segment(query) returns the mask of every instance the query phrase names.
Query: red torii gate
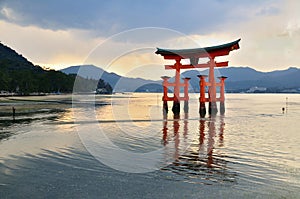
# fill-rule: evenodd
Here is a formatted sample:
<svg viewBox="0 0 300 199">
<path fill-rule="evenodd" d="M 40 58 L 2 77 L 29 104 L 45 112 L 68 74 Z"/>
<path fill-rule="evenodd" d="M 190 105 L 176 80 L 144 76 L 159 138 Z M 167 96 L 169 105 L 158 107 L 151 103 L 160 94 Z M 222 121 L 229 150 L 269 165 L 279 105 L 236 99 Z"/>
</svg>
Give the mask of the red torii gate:
<svg viewBox="0 0 300 199">
<path fill-rule="evenodd" d="M 173 101 L 173 106 L 172 110 L 175 115 L 180 114 L 180 101 L 183 100 L 185 101 L 185 105 L 184 109 L 186 113 L 188 110 L 188 102 L 189 98 L 188 96 L 189 78 L 184 78 L 184 84 L 180 83 L 180 69 L 205 68 L 209 68 L 209 77 L 208 81 L 204 81 L 207 76 L 199 75 L 200 81 L 200 107 L 199 112 L 202 118 L 206 113 L 205 102 L 209 102 L 209 114 L 215 114 L 218 112 L 216 102 L 220 100 L 220 106 L 221 114 L 224 114 L 225 110 L 224 101 L 225 101 L 224 90 L 224 82 L 227 77 L 219 77 L 220 81 L 219 83 L 216 83 L 214 75 L 214 67 L 228 67 L 228 61 L 224 62 L 214 62 L 215 57 L 229 55 L 230 51 L 238 49 L 240 39 L 233 42 L 217 46 L 207 47 L 203 48 L 185 49 L 165 49 L 157 48 L 156 54 L 159 54 L 165 58 L 163 59 L 175 60 L 175 65 L 165 65 L 165 69 L 174 69 L 176 70 L 174 83 L 168 82 L 169 77 L 163 76 L 162 78 L 163 80 L 164 94 L 162 99 L 164 103 L 163 108 L 165 112 L 168 112 L 168 108 L 167 101 Z M 168 97 L 168 87 L 174 87 L 174 93 L 173 97 Z M 207 58 L 210 60 L 206 63 L 199 64 L 199 58 Z M 181 64 L 181 59 L 190 59 L 190 64 L 185 65 Z M 220 86 L 220 96 L 218 99 L 216 96 L 216 86 Z M 184 97 L 180 97 L 180 87 L 184 87 Z M 209 87 L 208 94 L 208 98 L 205 97 L 205 88 L 207 85 Z"/>
</svg>

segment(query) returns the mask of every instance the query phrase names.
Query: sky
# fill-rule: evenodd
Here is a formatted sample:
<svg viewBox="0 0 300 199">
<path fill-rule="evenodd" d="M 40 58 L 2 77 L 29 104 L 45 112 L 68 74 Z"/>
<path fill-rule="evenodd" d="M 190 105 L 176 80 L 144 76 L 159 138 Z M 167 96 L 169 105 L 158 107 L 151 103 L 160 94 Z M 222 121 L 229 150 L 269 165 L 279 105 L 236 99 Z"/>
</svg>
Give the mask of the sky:
<svg viewBox="0 0 300 199">
<path fill-rule="evenodd" d="M 156 47 L 173 48 L 196 48 L 223 44 L 241 38 L 240 49 L 232 52 L 220 60 L 228 60 L 230 66 L 248 66 L 260 71 L 282 70 L 291 67 L 300 67 L 300 1 L 296 0 L 204 0 L 175 0 L 171 1 L 163 0 L 122 0 L 87 0 L 83 1 L 61 0 L 42 1 L 38 0 L 0 0 L 0 42 L 14 49 L 36 65 L 58 70 L 72 65 L 93 64 L 101 67 L 106 70 L 123 75 L 153 79 L 157 79 L 162 75 L 171 74 L 171 71 L 164 71 L 163 64 L 168 63 L 154 53 Z"/>
</svg>

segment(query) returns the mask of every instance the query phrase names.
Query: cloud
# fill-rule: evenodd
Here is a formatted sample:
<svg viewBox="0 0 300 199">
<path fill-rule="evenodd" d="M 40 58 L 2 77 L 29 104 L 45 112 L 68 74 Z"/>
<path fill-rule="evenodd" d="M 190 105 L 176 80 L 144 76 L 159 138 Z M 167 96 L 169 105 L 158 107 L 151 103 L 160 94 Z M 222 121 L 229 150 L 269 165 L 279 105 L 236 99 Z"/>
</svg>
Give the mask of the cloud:
<svg viewBox="0 0 300 199">
<path fill-rule="evenodd" d="M 300 50 L 300 24 L 299 1 L 289 1 L 279 0 L 259 1 L 247 0 L 243 1 L 229 0 L 194 0 L 186 1 L 182 0 L 166 1 L 119 1 L 115 0 L 107 1 L 89 0 L 85 1 L 57 0 L 50 1 L 28 0 L 0 0 L 0 38 L 2 42 L 12 47 L 35 63 L 50 66 L 57 69 L 63 66 L 81 64 L 92 49 L 112 35 L 131 28 L 152 27 L 170 28 L 182 33 L 182 37 L 171 37 L 167 35 L 152 33 L 139 33 L 132 37 L 118 39 L 109 44 L 110 52 L 97 54 L 97 60 L 102 68 L 105 64 L 104 60 L 111 60 L 109 54 L 115 49 L 129 48 L 136 43 L 142 43 L 152 47 L 153 41 L 159 36 L 162 42 L 155 43 L 155 47 L 170 48 L 187 48 L 217 45 L 241 38 L 241 49 L 233 52 L 223 59 L 229 60 L 232 65 L 250 66 L 260 70 L 282 69 L 288 66 L 299 66 L 300 58 L 297 54 Z M 134 53 L 115 62 L 115 72 L 124 73 L 131 70 L 128 65 L 134 62 Z M 196 42 L 189 43 L 185 40 L 185 34 Z M 138 61 L 144 64 L 146 56 L 142 55 Z M 151 63 L 156 62 L 156 58 L 145 61 Z M 164 63 L 164 59 L 158 57 Z"/>
<path fill-rule="evenodd" d="M 84 29 L 96 31 L 98 34 L 107 36 L 122 31 L 133 28 L 142 27 L 162 27 L 174 29 L 186 33 L 199 33 L 203 34 L 224 28 L 222 24 L 227 24 L 227 22 L 241 23 L 250 18 L 247 14 L 258 7 L 262 7 L 260 13 L 268 14 L 277 8 L 275 7 L 268 8 L 266 1 L 252 1 L 248 0 L 239 2 L 232 0 L 223 1 L 209 0 L 194 0 L 186 1 L 182 0 L 164 1 L 155 0 L 149 1 L 126 1 L 116 0 L 106 1 L 90 0 L 84 1 L 62 0 L 45 1 L 31 0 L 3 0 L 0 4 L 2 8 L 0 19 L 1 19 L 24 26 L 34 25 L 46 29 L 58 30 L 73 29 Z"/>
<path fill-rule="evenodd" d="M 17 15 L 12 9 L 6 7 L 2 7 L 4 8 L 1 8 L 0 12 L 2 17 L 9 21 L 17 21 L 19 17 Z"/>
<path fill-rule="evenodd" d="M 300 66 L 300 57 L 297 55 L 300 50 L 300 33 L 299 29 L 300 19 L 300 14 L 297 9 L 300 5 L 300 1 L 284 1 L 279 3 L 273 4 L 280 8 L 279 12 L 276 14 L 255 15 L 252 20 L 240 26 L 236 29 L 236 33 L 240 35 L 242 39 L 241 44 L 241 49 L 232 57 L 232 61 L 235 65 L 250 66 L 263 71 L 268 71 L 276 69 L 284 69 L 291 66 Z M 226 31 L 229 36 L 231 31 Z M 273 5 L 270 5 L 271 8 Z"/>
<path fill-rule="evenodd" d="M 17 51 L 34 63 L 41 65 L 50 66 L 57 69 L 68 66 L 71 64 L 82 64 L 85 58 L 88 54 L 97 44 L 106 39 L 101 37 L 95 38 L 91 38 L 88 32 L 83 30 L 74 29 L 70 30 L 53 30 L 38 28 L 40 27 L 30 26 L 24 27 L 9 23 L 0 21 L 0 34 L 1 42 L 9 46 Z"/>
<path fill-rule="evenodd" d="M 271 6 L 265 6 L 267 7 L 262 7 L 262 8 L 258 10 L 257 14 L 258 16 L 263 15 L 261 16 L 268 15 L 275 15 L 279 14 L 280 10 L 279 12 L 279 8 Z"/>
</svg>

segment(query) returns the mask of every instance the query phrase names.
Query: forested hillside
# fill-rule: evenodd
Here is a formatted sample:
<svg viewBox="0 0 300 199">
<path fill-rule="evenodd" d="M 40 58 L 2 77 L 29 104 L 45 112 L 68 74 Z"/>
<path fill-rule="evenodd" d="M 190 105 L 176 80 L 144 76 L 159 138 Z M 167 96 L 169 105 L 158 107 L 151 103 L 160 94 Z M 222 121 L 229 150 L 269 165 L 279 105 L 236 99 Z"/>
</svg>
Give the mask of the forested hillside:
<svg viewBox="0 0 300 199">
<path fill-rule="evenodd" d="M 27 95 L 31 93 L 44 93 L 61 92 L 65 93 L 72 92 L 74 83 L 76 76 L 72 74 L 68 75 L 59 71 L 51 70 L 45 70 L 39 66 L 35 65 L 30 62 L 25 58 L 12 49 L 0 43 L 0 91 L 5 91 L 11 93 L 15 93 L 21 95 Z M 103 82 L 99 85 L 97 80 L 85 79 L 86 78 L 77 77 L 82 84 L 82 88 L 78 89 L 77 87 L 77 91 L 95 91 L 95 84 L 101 86 Z M 105 82 L 103 86 L 107 86 Z"/>
</svg>

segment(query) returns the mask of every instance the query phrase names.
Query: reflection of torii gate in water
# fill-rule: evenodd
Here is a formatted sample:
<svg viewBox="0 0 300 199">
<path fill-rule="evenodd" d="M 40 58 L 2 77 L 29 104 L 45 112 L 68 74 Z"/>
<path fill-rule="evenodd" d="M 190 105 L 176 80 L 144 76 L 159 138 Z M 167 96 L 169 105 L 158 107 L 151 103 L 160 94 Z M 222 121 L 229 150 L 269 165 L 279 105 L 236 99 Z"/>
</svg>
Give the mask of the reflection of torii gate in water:
<svg viewBox="0 0 300 199">
<path fill-rule="evenodd" d="M 223 177 L 226 177 L 226 161 L 222 158 L 220 154 L 213 154 L 214 149 L 216 144 L 220 147 L 222 147 L 224 143 L 224 128 L 225 124 L 224 120 L 224 116 L 217 117 L 213 116 L 208 120 L 201 118 L 199 121 L 199 128 L 198 141 L 200 142 L 194 144 L 190 151 L 185 150 L 185 153 L 181 155 L 180 152 L 181 148 L 180 143 L 184 143 L 184 141 L 189 139 L 189 133 L 190 135 L 189 128 L 188 113 L 184 113 L 183 127 L 181 127 L 179 118 L 174 118 L 171 124 L 166 115 L 164 115 L 163 125 L 162 132 L 163 133 L 162 137 L 163 145 L 166 146 L 170 144 L 169 140 L 173 141 L 174 147 L 174 153 L 167 155 L 172 155 L 174 159 L 173 164 L 180 162 L 182 163 L 180 167 L 174 167 L 170 165 L 164 169 L 171 169 L 171 171 L 175 171 L 180 168 L 180 173 L 187 172 L 193 172 L 193 175 L 198 171 L 202 172 L 206 170 L 203 169 L 203 161 L 206 161 L 206 166 L 209 168 L 218 168 L 217 172 L 220 172 L 222 169 Z M 207 155 L 200 159 L 200 153 Z M 220 139 L 215 140 L 217 136 Z M 196 129 L 192 129 L 193 132 Z M 213 172 L 210 169 L 209 172 Z M 218 169 L 223 168 L 220 170 Z"/>
<path fill-rule="evenodd" d="M 188 93 L 189 82 L 190 78 L 184 78 L 184 84 L 180 83 L 180 69 L 205 68 L 209 68 L 209 72 L 208 81 L 204 81 L 207 76 L 203 75 L 199 75 L 200 81 L 200 107 L 199 112 L 202 118 L 206 113 L 205 102 L 209 102 L 209 114 L 215 115 L 218 111 L 216 102 L 220 100 L 220 110 L 223 115 L 225 111 L 224 100 L 225 102 L 224 89 L 224 82 L 227 77 L 219 77 L 220 81 L 218 84 L 215 80 L 214 73 L 214 67 L 224 67 L 228 66 L 228 61 L 224 62 L 214 62 L 215 57 L 220 56 L 228 55 L 232 50 L 239 49 L 239 39 L 233 42 L 217 46 L 207 47 L 203 48 L 187 49 L 164 49 L 158 48 L 155 54 L 159 54 L 165 58 L 163 59 L 175 60 L 175 65 L 165 65 L 165 69 L 174 69 L 176 70 L 174 83 L 168 82 L 169 77 L 163 76 L 163 85 L 164 89 L 163 102 L 163 106 L 164 112 L 168 112 L 168 108 L 167 101 L 173 101 L 173 106 L 172 110 L 175 115 L 180 114 L 180 101 L 184 100 L 184 111 L 188 113 L 188 102 L 189 98 Z M 168 87 L 174 87 L 174 97 L 168 97 Z M 199 58 L 207 58 L 210 60 L 208 62 L 203 64 L 199 64 Z M 181 59 L 190 59 L 190 64 L 184 65 L 181 63 Z M 184 97 L 180 97 L 180 87 L 184 87 Z M 218 85 L 220 88 L 220 96 L 218 99 L 216 95 L 217 90 L 216 88 Z M 207 85 L 209 87 L 208 92 L 208 98 L 205 97 L 205 88 Z"/>
</svg>

